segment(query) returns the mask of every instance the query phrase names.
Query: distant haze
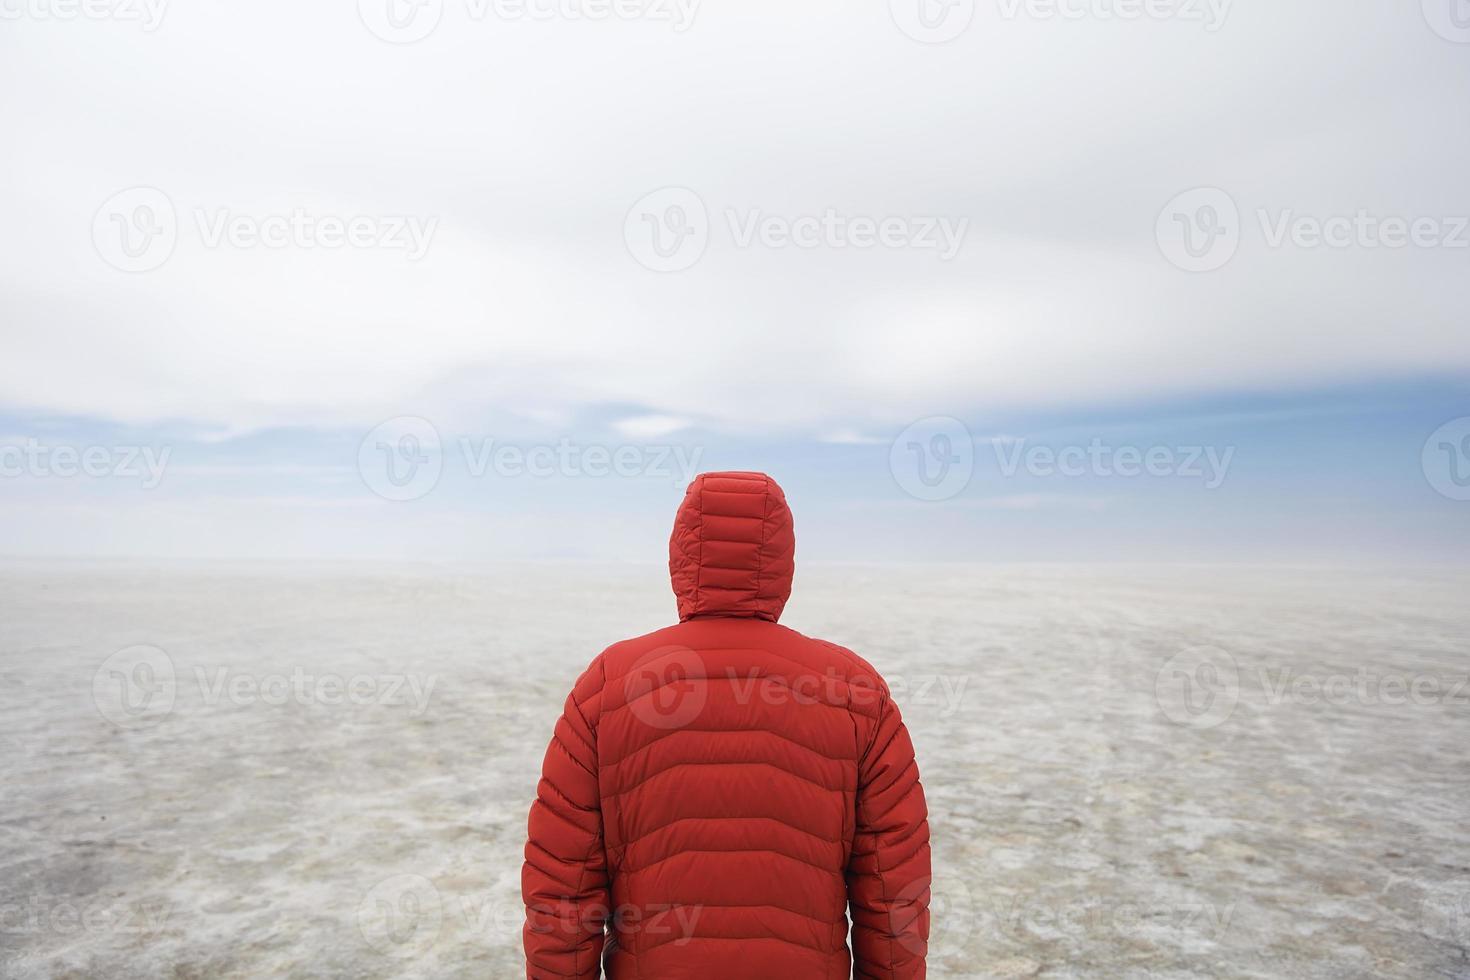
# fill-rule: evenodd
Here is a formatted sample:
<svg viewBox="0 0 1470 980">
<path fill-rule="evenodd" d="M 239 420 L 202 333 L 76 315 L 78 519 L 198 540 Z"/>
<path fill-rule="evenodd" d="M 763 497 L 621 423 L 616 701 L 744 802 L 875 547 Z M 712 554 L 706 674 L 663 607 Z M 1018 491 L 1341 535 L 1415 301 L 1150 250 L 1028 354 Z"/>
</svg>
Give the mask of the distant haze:
<svg viewBox="0 0 1470 980">
<path fill-rule="evenodd" d="M 7 6 L 0 47 L 6 153 L 0 163 L 0 446 L 171 447 L 163 482 L 60 477 L 27 461 L 0 478 L 0 553 L 310 557 L 641 556 L 670 511 L 680 481 L 641 470 L 634 479 L 467 474 L 457 440 L 699 449 L 702 468 L 764 466 L 795 483 L 816 557 L 1128 557 L 1455 558 L 1470 504 L 1436 493 L 1420 459 L 1432 431 L 1469 413 L 1470 127 L 1463 125 L 1470 56 L 1445 5 L 1165 3 L 1132 20 L 1107 3 L 980 2 L 915 10 L 905 4 L 643 3 L 601 20 L 575 6 L 448 0 L 390 10 L 382 3 L 204 5 L 157 2 L 67 19 L 43 2 Z M 1197 492 L 1190 478 L 994 474 L 996 436 L 1064 446 L 1237 447 L 1221 485 Z M 380 422 L 427 418 L 450 449 L 435 493 L 391 506 L 361 478 L 358 448 Z M 891 473 L 890 446 L 915 421 L 960 420 L 980 462 L 966 487 L 931 505 Z"/>
</svg>

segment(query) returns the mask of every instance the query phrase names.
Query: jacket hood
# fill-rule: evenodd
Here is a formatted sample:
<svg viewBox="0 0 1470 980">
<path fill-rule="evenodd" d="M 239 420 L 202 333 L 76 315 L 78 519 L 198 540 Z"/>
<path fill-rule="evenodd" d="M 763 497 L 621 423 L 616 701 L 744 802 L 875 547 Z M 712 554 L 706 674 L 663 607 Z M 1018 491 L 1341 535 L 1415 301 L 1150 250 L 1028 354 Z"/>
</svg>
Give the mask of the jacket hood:
<svg viewBox="0 0 1470 980">
<path fill-rule="evenodd" d="M 794 537 L 792 516 L 780 486 L 767 474 L 756 472 L 717 472 L 698 475 L 690 484 L 676 517 L 670 541 L 670 573 L 681 621 L 702 616 L 756 618 L 777 622 L 790 594 L 794 569 Z"/>
</svg>

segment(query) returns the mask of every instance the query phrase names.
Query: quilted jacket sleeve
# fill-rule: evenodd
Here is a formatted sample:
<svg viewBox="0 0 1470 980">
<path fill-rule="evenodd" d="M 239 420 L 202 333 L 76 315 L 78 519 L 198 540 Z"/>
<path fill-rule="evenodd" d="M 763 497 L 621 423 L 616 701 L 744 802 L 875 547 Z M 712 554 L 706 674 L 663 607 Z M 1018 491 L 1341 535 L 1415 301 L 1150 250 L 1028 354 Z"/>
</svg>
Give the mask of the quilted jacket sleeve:
<svg viewBox="0 0 1470 980">
<path fill-rule="evenodd" d="M 931 873 L 927 810 L 910 737 L 896 705 L 886 695 L 881 699 L 874 740 L 860 762 L 856 811 L 856 830 L 847 875 L 852 921 L 853 977 L 883 980 L 921 980 L 925 977 Z"/>
<path fill-rule="evenodd" d="M 530 811 L 529 834 L 522 874 L 522 892 L 527 915 L 523 934 L 528 980 L 598 980 L 609 912 L 608 876 L 604 849 L 599 790 L 596 727 L 603 680 L 600 658 L 582 675 L 567 700 L 545 756 L 537 797 Z"/>
</svg>

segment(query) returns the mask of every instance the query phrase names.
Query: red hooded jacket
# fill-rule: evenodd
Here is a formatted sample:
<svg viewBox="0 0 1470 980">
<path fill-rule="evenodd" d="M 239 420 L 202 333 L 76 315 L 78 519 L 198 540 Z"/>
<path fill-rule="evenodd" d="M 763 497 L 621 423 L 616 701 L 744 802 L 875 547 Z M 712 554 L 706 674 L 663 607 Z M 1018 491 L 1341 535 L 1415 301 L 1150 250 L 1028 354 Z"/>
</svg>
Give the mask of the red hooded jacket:
<svg viewBox="0 0 1470 980">
<path fill-rule="evenodd" d="M 670 544 L 670 566 L 680 623 L 605 649 L 578 679 L 556 726 L 531 814 L 523 875 L 527 977 L 539 980 L 644 980 L 834 980 L 852 978 L 924 978 L 931 865 L 926 809 L 909 735 L 882 679 L 866 661 L 842 648 L 776 624 L 791 588 L 794 552 L 792 519 L 781 488 L 764 473 L 704 473 L 691 484 L 677 516 Z"/>
</svg>

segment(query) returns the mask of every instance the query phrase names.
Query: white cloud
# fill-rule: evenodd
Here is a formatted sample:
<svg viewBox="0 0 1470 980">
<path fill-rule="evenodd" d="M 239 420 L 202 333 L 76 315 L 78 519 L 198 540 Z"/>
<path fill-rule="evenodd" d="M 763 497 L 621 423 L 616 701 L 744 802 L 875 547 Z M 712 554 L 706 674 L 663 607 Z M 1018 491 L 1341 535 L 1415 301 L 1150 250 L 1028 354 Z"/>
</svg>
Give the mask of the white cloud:
<svg viewBox="0 0 1470 980">
<path fill-rule="evenodd" d="M 620 419 L 613 422 L 614 429 L 621 434 L 633 439 L 646 439 L 663 437 L 691 427 L 693 423 L 687 419 L 664 415 L 645 415 Z"/>
<path fill-rule="evenodd" d="M 843 428 L 822 434 L 819 441 L 836 445 L 860 445 L 879 444 L 890 441 L 880 437 L 863 434 L 853 429 Z"/>
<path fill-rule="evenodd" d="M 366 426 L 406 413 L 469 429 L 562 425 L 621 406 L 624 434 L 658 436 L 684 418 L 727 432 L 871 438 L 921 416 L 1200 395 L 1470 370 L 1466 251 L 1266 248 L 1255 225 L 1257 209 L 1324 216 L 1364 209 L 1402 216 L 1470 214 L 1470 131 L 1459 125 L 1470 60 L 1427 28 L 1414 5 L 1343 8 L 1325 1 L 1236 8 L 1213 34 L 1186 23 L 1000 20 L 984 9 L 972 29 L 942 48 L 917 44 L 894 26 L 882 5 L 705 5 L 683 34 L 655 23 L 471 22 L 451 3 L 441 29 L 414 46 L 385 45 L 360 24 L 353 6 L 262 0 L 248 9 L 178 8 L 152 34 L 112 24 L 12 22 L 0 44 L 0 75 L 18 95 L 0 106 L 8 146 L 0 255 L 0 408 L 22 414 L 79 414 L 135 423 L 194 423 L 223 436 L 272 426 Z M 319 216 L 406 215 L 439 221 L 422 260 L 389 250 L 206 247 L 197 211 L 267 216 L 302 208 Z M 832 209 L 853 216 L 970 219 L 958 257 L 902 248 L 739 248 L 728 224 L 730 212 L 795 219 Z M 1159 209 L 1181 191 L 1204 184 L 1229 190 L 1247 222 L 1238 255 L 1219 272 L 1189 275 L 1166 262 L 1152 237 Z M 105 265 L 90 239 L 94 211 L 117 191 L 140 184 L 165 189 L 179 215 L 179 245 L 159 270 L 128 274 Z M 632 203 L 664 185 L 695 189 L 710 215 L 710 243 L 701 259 L 684 272 L 654 273 L 635 262 L 622 237 Z"/>
</svg>

